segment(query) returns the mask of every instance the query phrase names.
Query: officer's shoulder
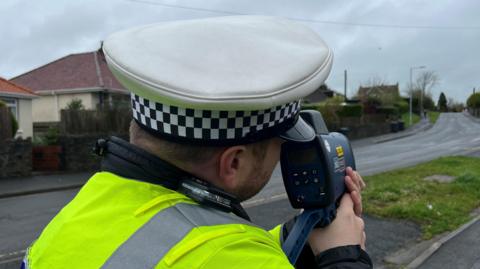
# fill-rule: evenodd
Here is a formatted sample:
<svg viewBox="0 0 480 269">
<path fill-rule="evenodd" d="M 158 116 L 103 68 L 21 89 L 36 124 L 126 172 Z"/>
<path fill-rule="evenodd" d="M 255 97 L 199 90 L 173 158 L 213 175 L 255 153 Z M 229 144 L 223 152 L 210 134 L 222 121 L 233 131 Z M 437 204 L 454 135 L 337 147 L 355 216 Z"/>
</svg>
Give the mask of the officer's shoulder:
<svg viewBox="0 0 480 269">
<path fill-rule="evenodd" d="M 184 266 L 191 268 L 192 264 L 197 264 L 201 268 L 216 268 L 223 264 L 223 267 L 233 263 L 242 262 L 246 263 L 244 268 L 251 268 L 267 261 L 272 264 L 278 265 L 271 268 L 283 268 L 278 266 L 285 266 L 289 265 L 288 261 L 283 253 L 279 244 L 277 243 L 272 235 L 263 229 L 252 225 L 237 223 L 239 224 L 226 224 L 211 226 L 200 226 L 193 229 L 175 246 L 169 251 L 161 262 L 168 267 L 181 268 Z"/>
</svg>

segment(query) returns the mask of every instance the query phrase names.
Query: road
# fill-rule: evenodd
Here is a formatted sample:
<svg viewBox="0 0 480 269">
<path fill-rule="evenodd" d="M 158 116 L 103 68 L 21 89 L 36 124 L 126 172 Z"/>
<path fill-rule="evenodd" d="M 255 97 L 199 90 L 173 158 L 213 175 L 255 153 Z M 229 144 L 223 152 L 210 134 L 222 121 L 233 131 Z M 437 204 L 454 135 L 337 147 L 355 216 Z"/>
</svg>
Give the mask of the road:
<svg viewBox="0 0 480 269">
<path fill-rule="evenodd" d="M 461 113 L 442 113 L 434 126 L 426 131 L 404 138 L 376 144 L 364 143 L 357 143 L 353 142 L 352 145 L 356 161 L 357 169 L 361 175 L 370 175 L 385 171 L 407 167 L 419 163 L 435 159 L 441 156 L 456 155 L 467 155 L 473 152 L 480 150 L 480 124 L 474 121 Z M 283 184 L 279 167 L 277 167 L 270 181 L 267 185 L 253 200 L 269 200 L 281 199 L 285 197 Z"/>
<path fill-rule="evenodd" d="M 427 131 L 405 138 L 377 144 L 353 143 L 354 151 L 357 162 L 357 167 L 361 174 L 366 175 L 377 173 L 383 171 L 400 168 L 436 158 L 440 156 L 459 154 L 467 154 L 480 149 L 480 125 L 460 113 L 448 113 L 441 115 L 436 125 Z M 9 268 L 6 263 L 2 264 L 1 259 L 7 257 L 14 258 L 22 255 L 20 251 L 24 250 L 38 235 L 51 218 L 76 194 L 76 190 L 70 190 L 0 199 L 0 254 L 0 268 Z M 272 227 L 274 223 L 282 223 L 296 212 L 290 209 L 285 197 L 281 174 L 278 167 L 274 172 L 271 180 L 264 190 L 251 200 L 246 203 L 247 209 L 256 223 L 265 227 Z M 403 241 L 418 237 L 419 230 L 405 222 L 402 232 L 397 227 L 387 221 L 368 218 L 366 220 L 370 243 L 370 251 L 377 261 L 385 255 L 388 250 L 398 248 Z M 385 232 L 381 235 L 388 234 L 389 238 L 385 238 L 375 232 L 381 228 Z M 381 241 L 383 245 L 377 245 Z"/>
</svg>

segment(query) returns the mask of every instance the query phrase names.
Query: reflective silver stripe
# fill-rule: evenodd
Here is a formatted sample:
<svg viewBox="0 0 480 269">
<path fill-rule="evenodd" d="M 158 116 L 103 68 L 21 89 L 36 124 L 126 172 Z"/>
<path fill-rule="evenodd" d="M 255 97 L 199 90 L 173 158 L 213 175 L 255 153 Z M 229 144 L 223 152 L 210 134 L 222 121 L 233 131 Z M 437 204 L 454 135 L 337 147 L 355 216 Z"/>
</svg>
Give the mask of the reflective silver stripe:
<svg viewBox="0 0 480 269">
<path fill-rule="evenodd" d="M 158 213 L 136 232 L 122 245 L 118 248 L 102 267 L 103 269 L 112 268 L 154 268 L 170 249 L 183 239 L 188 232 L 195 227 L 200 226 L 204 226 L 239 223 L 252 224 L 236 216 L 222 212 L 213 209 L 195 205 L 181 203 L 163 210 Z"/>
</svg>

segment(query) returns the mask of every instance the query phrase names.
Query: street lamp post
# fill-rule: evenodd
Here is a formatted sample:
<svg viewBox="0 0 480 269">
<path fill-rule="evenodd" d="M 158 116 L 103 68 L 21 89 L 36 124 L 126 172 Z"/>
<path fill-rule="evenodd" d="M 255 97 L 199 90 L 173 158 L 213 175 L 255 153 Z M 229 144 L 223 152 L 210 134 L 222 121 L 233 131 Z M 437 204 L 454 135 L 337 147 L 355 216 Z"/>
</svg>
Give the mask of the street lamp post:
<svg viewBox="0 0 480 269">
<path fill-rule="evenodd" d="M 412 108 L 413 90 L 413 84 L 412 80 L 413 72 L 414 69 L 423 69 L 427 67 L 425 66 L 413 66 L 415 67 L 410 67 L 410 91 L 409 108 L 409 126 L 413 125 L 412 124 Z"/>
</svg>

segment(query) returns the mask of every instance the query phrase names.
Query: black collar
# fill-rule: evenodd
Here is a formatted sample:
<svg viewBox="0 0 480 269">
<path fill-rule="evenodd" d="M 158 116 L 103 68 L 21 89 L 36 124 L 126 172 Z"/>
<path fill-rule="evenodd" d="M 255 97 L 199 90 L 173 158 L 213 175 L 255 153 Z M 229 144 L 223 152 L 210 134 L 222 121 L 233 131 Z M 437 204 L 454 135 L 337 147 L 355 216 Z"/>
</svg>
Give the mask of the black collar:
<svg viewBox="0 0 480 269">
<path fill-rule="evenodd" d="M 100 170 L 113 173 L 122 177 L 160 185 L 165 187 L 182 193 L 201 204 L 219 209 L 227 212 L 231 212 L 245 219 L 250 220 L 247 214 L 235 197 L 175 166 L 136 146 L 129 143 L 117 137 L 112 136 L 108 140 L 100 139 L 97 142 L 94 150 L 96 154 L 103 157 Z"/>
</svg>

